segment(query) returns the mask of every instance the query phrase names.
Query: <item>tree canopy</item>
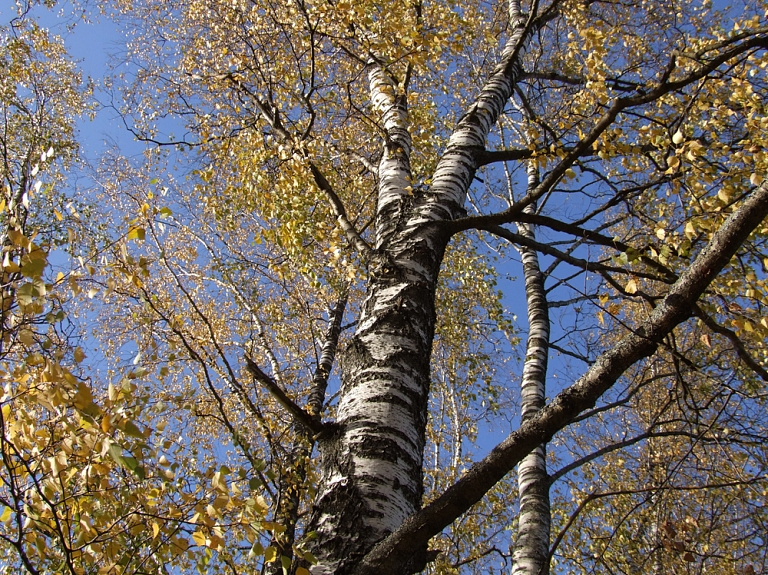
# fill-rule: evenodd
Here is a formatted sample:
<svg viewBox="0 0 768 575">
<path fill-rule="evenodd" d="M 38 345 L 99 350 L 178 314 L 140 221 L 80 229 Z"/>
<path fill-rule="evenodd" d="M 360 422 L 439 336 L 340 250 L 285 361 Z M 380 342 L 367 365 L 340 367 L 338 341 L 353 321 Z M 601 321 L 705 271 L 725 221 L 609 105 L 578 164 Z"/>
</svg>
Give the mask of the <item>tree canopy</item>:
<svg viewBox="0 0 768 575">
<path fill-rule="evenodd" d="M 0 452 L 0 572 L 115 575 L 188 572 L 241 574 L 580 573 L 758 573 L 768 571 L 767 459 L 768 274 L 768 3 L 759 0 L 671 2 L 592 0 L 349 2 L 345 0 L 118 0 L 101 6 L 57 7 L 19 1 L 0 31 L 2 306 Z M 84 81 L 62 38 L 43 26 L 71 11 L 69 34 L 82 34 L 89 18 L 109 22 L 125 37 L 105 77 Z M 96 158 L 81 158 L 78 125 L 87 113 L 116 113 L 144 152 L 136 157 L 114 145 Z"/>
</svg>

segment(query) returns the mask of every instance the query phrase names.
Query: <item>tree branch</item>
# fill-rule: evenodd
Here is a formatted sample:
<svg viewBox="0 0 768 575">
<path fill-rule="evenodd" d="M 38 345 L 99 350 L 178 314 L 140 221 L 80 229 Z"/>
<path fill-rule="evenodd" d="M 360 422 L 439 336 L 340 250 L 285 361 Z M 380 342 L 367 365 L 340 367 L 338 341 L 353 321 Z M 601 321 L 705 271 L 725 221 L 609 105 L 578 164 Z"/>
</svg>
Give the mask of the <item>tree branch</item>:
<svg viewBox="0 0 768 575">
<path fill-rule="evenodd" d="M 526 206 L 536 201 L 553 188 L 582 155 L 586 153 L 598 139 L 615 121 L 618 116 L 628 110 L 645 105 L 658 100 L 668 94 L 682 89 L 702 79 L 730 60 L 745 54 L 751 50 L 768 48 L 768 38 L 761 32 L 740 42 L 735 43 L 695 69 L 675 80 L 669 80 L 676 67 L 676 55 L 671 56 L 669 64 L 658 85 L 644 93 L 629 97 L 616 98 L 605 110 L 589 132 L 547 173 L 538 186 L 506 210 L 490 215 L 466 217 L 443 222 L 446 230 L 451 234 L 483 226 L 507 223 L 517 221 Z"/>
<path fill-rule="evenodd" d="M 514 244 L 527 247 L 560 260 L 577 268 L 589 271 L 599 272 L 629 274 L 638 277 L 671 284 L 673 282 L 667 277 L 660 277 L 656 275 L 635 271 L 631 271 L 625 268 L 611 266 L 574 257 L 569 254 L 555 248 L 551 246 L 506 229 L 501 226 L 489 226 L 480 228 L 493 234 Z M 618 242 L 614 242 L 615 248 Z"/>
<path fill-rule="evenodd" d="M 694 308 L 695 314 L 707 327 L 715 333 L 722 335 L 730 341 L 740 359 L 751 369 L 765 381 L 768 381 L 768 371 L 764 368 L 751 356 L 741 340 L 735 332 L 718 324 L 715 320 L 702 310 L 697 304 Z"/>
<path fill-rule="evenodd" d="M 484 150 L 479 150 L 475 152 L 475 158 L 478 168 L 492 163 L 514 161 L 528 159 L 533 156 L 533 151 L 529 149 L 509 149 L 505 150 L 494 150 L 490 151 Z"/>
<path fill-rule="evenodd" d="M 321 356 L 313 377 L 313 383 L 307 403 L 308 414 L 312 417 L 319 418 L 323 411 L 323 406 L 329 377 L 336 355 L 339 339 L 342 329 L 341 324 L 348 301 L 348 292 L 346 288 L 339 296 L 330 313 L 330 321 L 322 348 Z"/>
<path fill-rule="evenodd" d="M 350 244 L 354 245 L 364 260 L 367 261 L 371 259 L 373 253 L 371 247 L 363 239 L 350 221 L 348 217 L 343 203 L 334 190 L 330 183 L 319 169 L 313 162 L 309 162 L 309 166 L 316 184 L 327 196 L 339 224 L 342 229 L 345 233 Z"/>
<path fill-rule="evenodd" d="M 248 369 L 257 381 L 259 381 L 288 412 L 300 423 L 317 434 L 321 433 L 325 429 L 319 418 L 311 416 L 294 402 L 280 387 L 274 380 L 261 370 L 259 366 L 249 357 L 245 356 L 246 364 Z"/>
</svg>

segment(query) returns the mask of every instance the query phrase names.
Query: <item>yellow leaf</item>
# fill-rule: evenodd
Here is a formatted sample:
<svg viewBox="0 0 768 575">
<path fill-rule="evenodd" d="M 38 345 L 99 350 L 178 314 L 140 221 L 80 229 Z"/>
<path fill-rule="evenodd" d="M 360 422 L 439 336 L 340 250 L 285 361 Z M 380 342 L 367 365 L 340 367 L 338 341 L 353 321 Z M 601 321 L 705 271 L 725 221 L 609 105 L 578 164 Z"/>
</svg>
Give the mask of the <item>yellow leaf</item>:
<svg viewBox="0 0 768 575">
<path fill-rule="evenodd" d="M 265 550 L 264 554 L 265 562 L 274 562 L 277 556 L 277 551 L 275 547 L 274 546 L 270 546 Z"/>
<path fill-rule="evenodd" d="M 17 230 L 13 229 L 7 231 L 8 237 L 14 245 L 27 249 L 29 249 L 31 243 L 29 239 L 24 236 L 24 234 Z"/>
<path fill-rule="evenodd" d="M 680 163 L 680 159 L 676 155 L 672 155 L 668 157 L 666 161 L 668 166 L 671 170 L 673 170 L 678 167 Z"/>
<path fill-rule="evenodd" d="M 34 341 L 34 332 L 28 329 L 21 329 L 18 334 L 18 341 L 26 345 L 31 345 Z"/>
<path fill-rule="evenodd" d="M 77 364 L 81 363 L 86 356 L 82 349 L 79 346 L 75 348 L 74 355 L 74 359 Z"/>
<path fill-rule="evenodd" d="M 54 209 L 54 214 L 58 221 L 62 221 L 63 220 L 63 216 L 62 215 L 58 210 Z"/>
<path fill-rule="evenodd" d="M 25 358 L 25 362 L 30 366 L 37 366 L 45 363 L 45 358 L 39 353 L 33 353 Z"/>
<path fill-rule="evenodd" d="M 192 538 L 196 545 L 203 546 L 207 545 L 206 544 L 206 535 L 199 531 L 197 531 L 192 534 Z"/>
<path fill-rule="evenodd" d="M 680 145 L 684 140 L 684 136 L 680 130 L 678 130 L 672 137 L 672 142 L 676 145 Z"/>
<path fill-rule="evenodd" d="M 134 227 L 129 230 L 127 235 L 127 239 L 130 240 L 135 239 L 141 241 L 145 240 L 145 229 L 140 227 Z"/>
<path fill-rule="evenodd" d="M 158 523 L 157 522 L 153 522 L 152 524 L 153 536 L 155 538 L 157 537 L 160 531 L 160 528 Z"/>
<path fill-rule="evenodd" d="M 0 516 L 0 522 L 7 522 L 11 518 L 12 510 L 10 507 L 5 507 L 3 512 Z"/>
<path fill-rule="evenodd" d="M 263 521 L 262 526 L 265 530 L 272 531 L 276 533 L 281 533 L 285 531 L 286 527 L 280 523 L 268 521 Z"/>
<path fill-rule="evenodd" d="M 302 567 L 298 567 L 296 570 L 295 574 L 298 575 L 310 575 L 310 573 L 306 568 Z"/>
<path fill-rule="evenodd" d="M 3 268 L 6 272 L 11 273 L 15 273 L 20 271 L 20 267 L 14 262 L 10 258 L 9 252 L 6 252 L 3 259 Z"/>
<path fill-rule="evenodd" d="M 635 279 L 631 279 L 626 285 L 625 287 L 625 291 L 630 294 L 633 294 L 637 292 L 638 288 L 638 287 L 637 283 Z"/>
</svg>

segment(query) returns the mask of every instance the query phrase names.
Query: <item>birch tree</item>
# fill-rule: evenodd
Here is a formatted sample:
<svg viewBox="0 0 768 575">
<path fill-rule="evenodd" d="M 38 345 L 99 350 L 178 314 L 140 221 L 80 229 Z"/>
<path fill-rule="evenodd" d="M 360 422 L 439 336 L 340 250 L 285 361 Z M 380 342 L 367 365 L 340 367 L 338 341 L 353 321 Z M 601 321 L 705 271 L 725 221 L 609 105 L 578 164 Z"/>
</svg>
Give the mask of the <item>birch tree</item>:
<svg viewBox="0 0 768 575">
<path fill-rule="evenodd" d="M 134 135 L 149 146 L 143 165 L 110 155 L 97 172 L 99 226 L 83 221 L 81 257 L 101 256 L 82 281 L 94 298 L 82 305 L 101 318 L 99 326 L 114 374 L 135 362 L 134 374 L 189 455 L 174 471 L 194 478 L 194 487 L 176 485 L 189 519 L 177 520 L 174 541 L 186 551 L 177 559 L 210 572 L 393 573 L 497 568 L 532 573 L 578 562 L 582 551 L 599 565 L 615 565 L 612 546 L 581 550 L 572 526 L 597 509 L 573 471 L 621 473 L 622 453 L 680 451 L 656 435 L 694 436 L 698 446 L 715 441 L 726 416 L 740 422 L 743 438 L 760 436 L 763 424 L 748 419 L 765 396 L 764 257 L 768 197 L 765 141 L 766 4 L 752 1 L 719 12 L 707 2 L 668 5 L 558 0 L 526 3 L 326 2 L 144 2 L 115 5 L 128 36 L 123 79 L 115 78 L 115 101 Z M 684 425 L 656 425 L 661 412 L 651 403 L 661 390 L 690 398 L 707 423 L 693 431 Z M 520 250 L 529 320 L 526 351 L 518 361 L 510 301 L 524 286 L 504 278 L 514 259 L 512 246 Z M 742 441 L 742 490 L 726 513 L 752 507 L 747 492 L 766 487 L 758 442 Z M 596 450 L 587 434 L 580 444 L 553 452 L 547 475 L 543 447 L 605 422 L 612 431 L 627 422 L 641 430 L 630 438 L 607 437 Z M 486 519 L 515 502 L 505 477 L 520 463 L 520 512 L 514 535 Z M 553 537 L 548 536 L 548 490 L 557 480 L 568 481 L 576 500 L 569 510 L 553 505 Z M 610 533 L 620 535 L 630 515 L 646 526 L 650 512 L 618 497 Z M 502 426 L 507 437 L 482 458 L 479 425 Z M 637 556 L 654 557 L 665 540 L 675 550 L 681 523 L 670 515 L 670 529 Z M 548 357 L 555 352 L 574 362 L 550 374 L 549 401 L 542 388 Z M 765 553 L 745 540 L 726 549 L 733 561 Z M 649 506 L 664 529 L 660 474 Z M 639 486 L 605 476 L 604 491 L 638 492 Z M 742 402 L 720 404 L 719 373 Z M 710 384 L 682 392 L 698 372 Z M 726 488 L 703 481 L 702 495 Z M 652 365 L 673 376 L 649 376 Z M 594 528 L 590 543 L 606 537 Z"/>
</svg>

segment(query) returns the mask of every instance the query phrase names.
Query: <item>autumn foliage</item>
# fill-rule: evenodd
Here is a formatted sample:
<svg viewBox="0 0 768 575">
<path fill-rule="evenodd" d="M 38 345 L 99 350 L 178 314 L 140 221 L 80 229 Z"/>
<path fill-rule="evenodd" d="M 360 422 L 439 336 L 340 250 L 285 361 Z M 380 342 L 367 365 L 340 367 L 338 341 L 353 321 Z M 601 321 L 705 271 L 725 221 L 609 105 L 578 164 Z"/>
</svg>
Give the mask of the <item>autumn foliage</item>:
<svg viewBox="0 0 768 575">
<path fill-rule="evenodd" d="M 0 302 L 0 573 L 134 575 L 149 573 L 546 573 L 759 573 L 768 569 L 765 499 L 768 492 L 766 392 L 768 377 L 768 224 L 768 4 L 762 1 L 665 3 L 570 0 L 489 2 L 419 1 L 122 0 L 102 6 L 55 7 L 18 1 L 0 28 L 0 235 L 3 251 Z M 84 34 L 92 19 L 121 38 L 104 78 L 84 79 L 60 34 Z M 124 142 L 87 159 L 79 152 L 88 117 L 107 113 L 122 119 Z"/>
</svg>

